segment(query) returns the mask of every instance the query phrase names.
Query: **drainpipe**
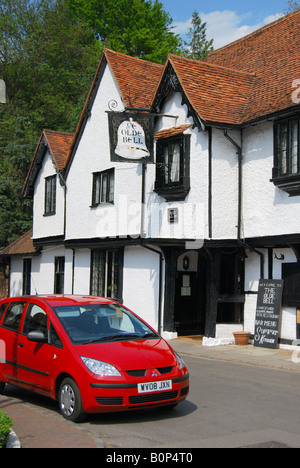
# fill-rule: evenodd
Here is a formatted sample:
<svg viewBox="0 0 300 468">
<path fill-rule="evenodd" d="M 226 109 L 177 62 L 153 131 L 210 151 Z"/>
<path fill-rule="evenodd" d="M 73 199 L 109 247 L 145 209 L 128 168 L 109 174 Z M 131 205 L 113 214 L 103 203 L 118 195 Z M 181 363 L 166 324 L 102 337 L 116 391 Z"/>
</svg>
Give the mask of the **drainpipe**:
<svg viewBox="0 0 300 468">
<path fill-rule="evenodd" d="M 72 294 L 74 294 L 74 289 L 75 273 L 75 250 L 74 248 L 70 250 L 72 250 Z"/>
<path fill-rule="evenodd" d="M 242 207 L 242 147 L 237 144 L 228 134 L 228 130 L 224 128 L 224 135 L 227 140 L 231 142 L 232 145 L 236 148 L 238 157 L 238 219 L 237 234 L 237 238 L 239 245 L 255 253 L 260 256 L 260 278 L 263 279 L 264 277 L 264 254 L 248 244 L 244 242 L 241 238 L 241 229 Z"/>
<path fill-rule="evenodd" d="M 141 196 L 141 220 L 140 235 L 141 239 L 145 238 L 146 237 L 145 228 L 145 211 L 146 191 L 146 177 L 147 165 L 144 163 L 142 163 L 142 177 Z"/>
</svg>

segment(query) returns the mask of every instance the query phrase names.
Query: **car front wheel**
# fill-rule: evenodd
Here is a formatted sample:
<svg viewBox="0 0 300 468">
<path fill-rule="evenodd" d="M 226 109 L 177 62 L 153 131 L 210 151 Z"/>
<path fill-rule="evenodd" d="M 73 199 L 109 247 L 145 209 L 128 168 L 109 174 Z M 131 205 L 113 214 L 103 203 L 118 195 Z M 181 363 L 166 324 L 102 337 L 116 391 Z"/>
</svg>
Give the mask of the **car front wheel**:
<svg viewBox="0 0 300 468">
<path fill-rule="evenodd" d="M 70 378 L 65 378 L 60 386 L 59 395 L 59 403 L 60 411 L 64 418 L 71 421 L 75 422 L 79 422 L 83 421 L 85 417 L 85 413 L 83 409 L 82 400 L 80 392 L 78 387 L 74 380 Z"/>
<path fill-rule="evenodd" d="M 0 395 L 3 394 L 4 389 L 5 385 L 5 382 L 0 382 Z"/>
</svg>

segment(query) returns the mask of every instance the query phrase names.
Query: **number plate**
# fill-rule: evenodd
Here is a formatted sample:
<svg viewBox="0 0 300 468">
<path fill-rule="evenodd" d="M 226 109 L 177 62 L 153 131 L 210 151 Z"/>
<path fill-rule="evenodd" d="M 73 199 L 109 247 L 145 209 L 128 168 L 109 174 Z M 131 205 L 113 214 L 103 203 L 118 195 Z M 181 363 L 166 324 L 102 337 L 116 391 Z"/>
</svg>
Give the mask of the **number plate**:
<svg viewBox="0 0 300 468">
<path fill-rule="evenodd" d="M 147 382 L 138 384 L 138 393 L 161 392 L 159 391 L 170 390 L 172 389 L 172 380 L 167 380 L 165 381 Z"/>
</svg>

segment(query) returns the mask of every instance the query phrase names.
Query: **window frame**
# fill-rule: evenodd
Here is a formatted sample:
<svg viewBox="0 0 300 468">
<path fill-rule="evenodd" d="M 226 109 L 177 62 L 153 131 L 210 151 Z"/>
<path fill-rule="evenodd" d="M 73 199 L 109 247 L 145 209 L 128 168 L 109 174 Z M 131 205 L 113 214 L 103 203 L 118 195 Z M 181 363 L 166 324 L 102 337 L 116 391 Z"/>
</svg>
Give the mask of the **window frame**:
<svg viewBox="0 0 300 468">
<path fill-rule="evenodd" d="M 162 138 L 157 141 L 156 152 L 156 178 L 154 191 L 168 201 L 184 201 L 190 190 L 190 141 L 191 135 L 180 134 L 169 138 Z M 165 180 L 166 174 L 166 166 L 164 161 L 165 155 L 165 148 L 179 143 L 180 158 L 179 165 L 179 181 L 174 181 L 170 180 L 171 168 L 170 169 L 171 157 L 169 150 L 168 152 L 168 164 L 167 168 L 168 172 L 168 181 Z"/>
<path fill-rule="evenodd" d="M 291 196 L 296 196 L 300 195 L 300 114 L 295 114 L 286 118 L 278 120 L 274 123 L 274 164 L 272 177 L 271 181 L 275 184 L 274 185 L 287 192 Z M 296 121 L 297 135 L 295 140 L 292 140 L 292 135 L 293 129 L 292 124 Z M 294 141 L 296 142 L 296 150 L 297 154 L 293 158 L 292 151 Z M 296 159 L 297 171 L 292 170 L 295 165 L 291 164 L 291 160 L 295 158 Z M 284 159 L 282 155 L 285 151 L 286 155 Z"/>
<path fill-rule="evenodd" d="M 64 294 L 64 286 L 65 266 L 65 257 L 63 256 L 57 256 L 55 257 L 54 268 L 54 294 Z M 60 270 L 60 267 L 63 263 L 63 270 Z M 61 291 L 60 286 L 62 286 L 62 290 Z"/>
<path fill-rule="evenodd" d="M 63 348 L 63 344 L 61 339 L 50 319 L 46 311 L 39 305 L 32 302 L 29 302 L 27 306 L 22 328 L 22 334 L 27 336 L 30 331 L 35 331 L 44 328 L 43 332 L 45 336 L 46 342 L 47 344 L 61 349 Z M 36 327 L 33 326 L 32 320 L 36 314 L 44 314 L 46 318 L 45 326 L 36 324 Z M 35 311 L 34 308 L 40 309 Z M 34 315 L 31 314 L 34 312 Z"/>
<path fill-rule="evenodd" d="M 44 211 L 44 216 L 51 216 L 56 214 L 56 197 L 57 179 L 57 175 L 55 174 L 56 175 L 49 176 L 45 178 L 45 190 Z"/>
<path fill-rule="evenodd" d="M 117 249 L 95 249 L 91 250 L 90 286 L 90 294 L 99 296 L 108 297 L 117 300 L 118 302 L 122 302 L 123 279 L 123 267 L 124 249 L 121 248 Z M 115 294 L 112 290 L 113 278 L 116 273 L 116 283 L 117 289 Z M 115 272 L 113 264 L 117 269 Z"/>
<path fill-rule="evenodd" d="M 27 306 L 27 302 L 25 301 L 20 300 L 20 301 L 11 301 L 5 311 L 4 317 L 2 323 L 2 327 L 12 331 L 15 332 L 19 332 L 20 324 L 21 324 L 24 311 Z M 8 323 L 7 322 L 11 313 L 13 308 L 19 306 L 22 308 L 22 312 L 18 314 L 15 314 L 14 318 L 15 320 Z"/>
<path fill-rule="evenodd" d="M 23 258 L 23 275 L 22 294 L 23 296 L 32 294 L 31 293 L 31 284 L 32 264 L 32 259 L 30 258 Z"/>
<path fill-rule="evenodd" d="M 107 204 L 114 204 L 114 199 L 115 177 L 115 170 L 116 169 L 112 168 L 107 170 L 93 173 L 92 190 L 92 202 L 91 207 L 96 207 L 100 205 Z M 107 178 L 106 184 L 105 193 L 104 192 L 104 178 Z"/>
</svg>

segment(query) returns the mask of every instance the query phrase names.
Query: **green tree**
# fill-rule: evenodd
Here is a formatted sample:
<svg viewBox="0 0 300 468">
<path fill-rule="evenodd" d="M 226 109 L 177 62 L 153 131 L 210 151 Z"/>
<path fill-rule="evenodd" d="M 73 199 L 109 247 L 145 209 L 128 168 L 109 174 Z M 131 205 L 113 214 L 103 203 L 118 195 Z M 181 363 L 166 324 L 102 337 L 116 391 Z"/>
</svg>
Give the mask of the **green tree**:
<svg viewBox="0 0 300 468">
<path fill-rule="evenodd" d="M 285 13 L 288 13 L 299 10 L 300 8 L 300 2 L 295 0 L 288 0 L 287 3 L 287 7 L 285 11 Z"/>
<path fill-rule="evenodd" d="M 70 15 L 67 2 L 63 0 L 2 0 L 0 7 L 0 78 L 6 85 L 6 103 L 0 103 L 0 249 L 30 228 L 32 219 L 31 201 L 21 199 L 21 192 L 42 128 L 65 131 L 74 131 L 98 62 L 101 55 L 101 46 L 95 38 L 92 30 L 86 27 L 86 24 Z"/>
<path fill-rule="evenodd" d="M 163 5 L 157 0 L 114 0 L 69 0 L 70 10 L 75 16 L 85 20 L 88 26 L 92 28 L 97 39 L 104 45 L 116 51 L 154 62 L 163 63 L 169 53 L 176 53 L 180 51 L 181 41 L 179 35 L 174 34 L 171 27 L 172 19 L 168 13 L 163 9 Z"/>
<path fill-rule="evenodd" d="M 197 11 L 194 11 L 192 15 L 192 24 L 188 31 L 188 35 L 189 41 L 184 41 L 185 48 L 182 54 L 184 57 L 191 58 L 197 60 L 204 60 L 207 56 L 209 52 L 213 50 L 213 40 L 207 40 L 206 35 L 206 29 L 207 23 L 203 22 L 202 21 Z"/>
</svg>

